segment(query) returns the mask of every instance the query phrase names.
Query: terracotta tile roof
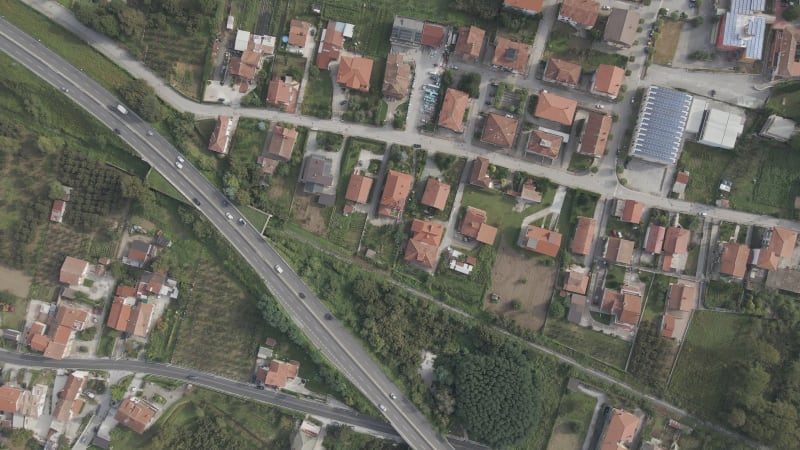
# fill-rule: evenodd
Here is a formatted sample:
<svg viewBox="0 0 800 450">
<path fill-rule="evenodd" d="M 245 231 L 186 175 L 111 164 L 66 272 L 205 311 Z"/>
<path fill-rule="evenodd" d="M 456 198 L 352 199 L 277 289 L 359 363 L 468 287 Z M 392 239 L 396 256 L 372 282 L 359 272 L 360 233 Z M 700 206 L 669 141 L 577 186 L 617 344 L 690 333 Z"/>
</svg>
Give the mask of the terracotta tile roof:
<svg viewBox="0 0 800 450">
<path fill-rule="evenodd" d="M 721 258 L 720 273 L 732 276 L 741 280 L 745 275 L 750 254 L 750 248 L 746 245 L 735 243 L 724 243 Z"/>
<path fill-rule="evenodd" d="M 327 27 L 323 32 L 323 37 L 319 47 L 319 49 L 315 63 L 318 68 L 322 70 L 328 70 L 329 64 L 331 61 L 339 58 L 341 49 L 342 49 L 344 37 L 342 31 L 336 31 L 336 21 L 330 20 L 329 19 Z"/>
<path fill-rule="evenodd" d="M 74 411 L 76 401 L 85 388 L 88 380 L 87 376 L 76 376 L 74 372 L 68 376 L 63 389 L 58 395 L 59 399 L 57 403 L 53 414 L 56 421 L 65 422 L 70 420 L 75 416 Z M 78 406 L 82 406 L 81 402 Z"/>
<path fill-rule="evenodd" d="M 689 178 L 689 173 L 684 171 L 680 171 L 676 176 L 676 182 L 679 183 L 688 184 Z"/>
<path fill-rule="evenodd" d="M 126 331 L 130 318 L 132 306 L 130 303 L 126 303 L 125 299 L 119 297 L 115 297 L 112 302 L 107 322 L 107 326 L 118 331 Z"/>
<path fill-rule="evenodd" d="M 542 91 L 539 97 L 534 116 L 540 118 L 548 120 L 565 125 L 572 125 L 577 105 L 577 101 L 547 92 Z"/>
<path fill-rule="evenodd" d="M 131 242 L 129 250 L 127 254 L 127 258 L 132 261 L 139 263 L 140 265 L 144 264 L 151 255 L 152 249 L 153 251 L 151 244 L 140 240 L 135 240 Z"/>
<path fill-rule="evenodd" d="M 676 317 L 671 314 L 667 313 L 662 316 L 661 331 L 661 336 L 671 338 L 674 336 Z"/>
<path fill-rule="evenodd" d="M 580 82 L 581 72 L 581 66 L 571 62 L 554 58 L 550 58 L 547 62 L 543 76 L 543 80 L 568 85 L 574 87 Z"/>
<path fill-rule="evenodd" d="M 18 408 L 23 391 L 20 389 L 10 387 L 6 385 L 0 387 L 0 412 L 16 413 Z"/>
<path fill-rule="evenodd" d="M 641 203 L 633 200 L 626 200 L 621 219 L 624 222 L 633 223 L 637 224 L 641 222 L 641 217 L 645 206 Z"/>
<path fill-rule="evenodd" d="M 756 250 L 757 254 L 756 262 L 756 266 L 760 268 L 765 270 L 772 271 L 776 270 L 780 259 L 778 255 L 772 252 L 767 249 L 762 248 Z"/>
<path fill-rule="evenodd" d="M 495 51 L 492 61 L 493 65 L 507 69 L 516 72 L 523 73 L 527 72 L 531 47 L 526 44 L 517 42 L 501 37 L 497 37 Z"/>
<path fill-rule="evenodd" d="M 798 233 L 782 227 L 777 226 L 773 229 L 770 241 L 769 249 L 780 257 L 788 258 L 792 256 L 797 241 Z"/>
<path fill-rule="evenodd" d="M 445 28 L 439 25 L 428 23 L 424 23 L 422 30 L 421 44 L 425 46 L 435 47 L 439 47 L 442 43 L 446 32 Z"/>
<path fill-rule="evenodd" d="M 570 270 L 564 289 L 569 292 L 584 295 L 586 292 L 590 278 L 585 274 L 579 272 L 571 271 Z"/>
<path fill-rule="evenodd" d="M 594 237 L 596 222 L 594 218 L 578 217 L 578 222 L 574 238 L 572 243 L 571 250 L 574 253 L 580 255 L 587 255 L 590 253 Z"/>
<path fill-rule="evenodd" d="M 287 128 L 279 125 L 275 125 L 273 132 L 267 151 L 267 155 L 274 159 L 282 161 L 287 161 L 291 159 L 292 152 L 298 136 L 298 132 L 294 129 Z"/>
<path fill-rule="evenodd" d="M 299 362 L 293 361 L 286 362 L 274 359 L 270 361 L 269 368 L 263 381 L 266 386 L 273 386 L 277 388 L 284 388 L 287 383 L 297 377 L 299 369 Z"/>
<path fill-rule="evenodd" d="M 604 33 L 603 40 L 620 45 L 629 46 L 633 45 L 637 35 L 637 29 L 639 26 L 640 15 L 637 11 L 630 9 L 625 9 L 613 8 L 608 18 Z"/>
<path fill-rule="evenodd" d="M 133 398 L 125 398 L 120 405 L 118 410 L 114 418 L 120 423 L 130 428 L 139 434 L 143 433 L 146 428 L 153 419 L 157 411 L 152 406 L 135 397 Z"/>
<path fill-rule="evenodd" d="M 426 186 L 420 203 L 423 205 L 432 207 L 441 211 L 445 209 L 449 194 L 451 189 L 450 185 L 441 182 L 433 177 L 429 177 L 426 183 Z"/>
<path fill-rule="evenodd" d="M 503 5 L 505 7 L 521 9 L 521 10 L 534 12 L 537 13 L 541 12 L 543 7 L 543 0 L 504 0 Z"/>
<path fill-rule="evenodd" d="M 490 113 L 486 119 L 482 135 L 481 141 L 501 147 L 508 148 L 513 145 L 519 123 L 516 119 L 511 118 L 495 113 Z"/>
<path fill-rule="evenodd" d="M 559 11 L 559 16 L 569 18 L 573 21 L 587 28 L 591 28 L 595 25 L 600 9 L 600 5 L 598 2 L 591 0 L 564 0 Z"/>
<path fill-rule="evenodd" d="M 632 261 L 634 246 L 634 242 L 629 240 L 622 239 L 615 237 L 608 237 L 605 256 L 608 260 L 622 264 L 630 265 Z"/>
<path fill-rule="evenodd" d="M 437 125 L 459 133 L 464 131 L 464 115 L 468 105 L 469 97 L 467 93 L 452 88 L 448 88 L 443 101 Z"/>
<path fill-rule="evenodd" d="M 622 294 L 621 292 L 609 289 L 604 289 L 602 302 L 601 307 L 601 311 L 608 313 L 612 313 L 614 309 L 615 305 L 622 303 Z"/>
<path fill-rule="evenodd" d="M 671 254 L 684 254 L 688 253 L 688 246 L 691 234 L 689 230 L 677 227 L 668 227 L 665 234 L 664 243 L 664 251 Z"/>
<path fill-rule="evenodd" d="M 668 303 L 669 309 L 688 312 L 695 308 L 696 291 L 696 287 L 680 284 L 672 284 L 670 288 Z"/>
<path fill-rule="evenodd" d="M 411 175 L 400 172 L 389 170 L 387 174 L 384 189 L 378 207 L 378 215 L 386 217 L 399 218 L 405 208 L 405 205 L 413 183 L 414 179 Z"/>
<path fill-rule="evenodd" d="M 531 183 L 525 183 L 522 187 L 520 194 L 520 198 L 527 201 L 538 203 L 542 202 L 542 193 L 538 191 L 535 185 Z"/>
<path fill-rule="evenodd" d="M 261 167 L 264 174 L 270 175 L 274 174 L 274 173 L 278 166 L 280 161 L 264 156 L 259 156 L 257 159 L 257 165 Z"/>
<path fill-rule="evenodd" d="M 782 30 L 773 28 L 773 33 L 771 51 L 768 57 L 768 64 L 771 69 L 772 80 L 782 79 L 800 76 L 800 58 L 798 58 L 798 41 L 800 41 L 800 29 L 788 24 Z"/>
<path fill-rule="evenodd" d="M 535 226 L 528 226 L 526 234 L 526 240 L 524 244 L 525 248 L 548 256 L 555 257 L 559 251 L 562 239 L 562 235 L 559 233 Z"/>
<path fill-rule="evenodd" d="M 468 205 L 460 230 L 461 234 L 469 238 L 475 239 L 479 242 L 489 245 L 493 245 L 498 231 L 496 227 L 487 224 L 488 217 L 485 211 L 469 206 Z"/>
<path fill-rule="evenodd" d="M 606 429 L 601 443 L 600 450 L 618 450 L 621 448 L 630 448 L 641 420 L 635 415 L 619 409 L 613 409 Z"/>
<path fill-rule="evenodd" d="M 136 297 L 137 293 L 137 289 L 133 287 L 124 285 L 119 285 L 116 290 L 116 296 L 121 297 Z"/>
<path fill-rule="evenodd" d="M 659 254 L 662 252 L 666 229 L 664 227 L 654 224 L 650 224 L 647 230 L 645 240 L 645 250 L 650 253 Z"/>
<path fill-rule="evenodd" d="M 625 76 L 625 70 L 616 66 L 604 64 L 600 64 L 597 69 L 593 78 L 592 90 L 595 92 L 605 94 L 613 98 L 617 97 L 623 84 Z"/>
<path fill-rule="evenodd" d="M 67 346 L 61 343 L 57 343 L 51 340 L 47 346 L 43 354 L 44 357 L 52 359 L 62 359 L 66 356 L 67 350 Z"/>
<path fill-rule="evenodd" d="M 422 266 L 431 268 L 435 266 L 438 255 L 438 248 L 444 233 L 444 227 L 436 223 L 414 219 L 411 225 L 411 230 L 412 236 L 409 240 L 405 248 L 404 261 L 411 263 L 415 263 Z"/>
<path fill-rule="evenodd" d="M 558 158 L 563 139 L 560 135 L 553 134 L 540 130 L 533 130 L 530 134 L 526 151 L 532 153 L 548 158 L 553 159 Z"/>
<path fill-rule="evenodd" d="M 63 215 L 65 210 L 66 204 L 63 200 L 54 200 L 51 209 L 50 220 L 54 222 L 61 223 L 63 219 Z"/>
<path fill-rule="evenodd" d="M 619 321 L 627 324 L 636 325 L 640 317 L 642 297 L 629 294 L 623 294 L 623 303 L 622 310 L 619 316 Z"/>
<path fill-rule="evenodd" d="M 491 178 L 487 173 L 490 163 L 488 159 L 483 157 L 476 157 L 472 166 L 469 182 L 471 184 L 487 188 L 491 186 L 492 182 Z"/>
<path fill-rule="evenodd" d="M 373 61 L 367 58 L 346 56 L 341 56 L 337 76 L 337 83 L 341 84 L 350 89 L 366 92 L 370 90 L 370 81 L 373 65 Z"/>
<path fill-rule="evenodd" d="M 80 309 L 63 305 L 58 307 L 56 318 L 57 324 L 61 326 L 76 330 L 82 330 L 88 318 L 88 313 L 85 311 Z"/>
<path fill-rule="evenodd" d="M 601 157 L 604 155 L 613 121 L 611 116 L 595 112 L 590 112 L 585 124 L 582 141 L 580 149 L 580 153 L 587 154 L 597 157 Z"/>
<path fill-rule="evenodd" d="M 390 53 L 387 59 L 382 88 L 383 95 L 392 98 L 401 99 L 407 96 L 411 80 L 411 65 L 403 60 L 403 54 L 399 53 Z"/>
<path fill-rule="evenodd" d="M 370 190 L 373 183 L 373 178 L 368 177 L 357 174 L 353 174 L 350 178 L 345 196 L 346 200 L 352 201 L 358 203 L 366 204 L 368 200 Z"/>
<path fill-rule="evenodd" d="M 61 267 L 59 281 L 62 283 L 66 283 L 72 285 L 77 285 L 81 283 L 89 268 L 89 263 L 85 261 L 69 256 L 67 256 L 64 261 Z"/>
<path fill-rule="evenodd" d="M 252 64 L 248 63 L 253 59 L 252 55 L 255 55 L 260 58 L 260 55 L 251 51 L 244 51 L 242 57 L 231 57 L 229 64 L 229 75 L 246 80 L 254 80 L 258 68 L 256 64 Z"/>
<path fill-rule="evenodd" d="M 230 118 L 226 116 L 218 116 L 218 120 L 214 131 L 210 139 L 208 149 L 220 153 L 226 153 L 230 138 Z"/>
<path fill-rule="evenodd" d="M 475 60 L 480 56 L 485 36 L 485 30 L 472 26 L 464 26 L 459 29 L 455 48 L 454 52 L 466 59 L 470 59 Z"/>
<path fill-rule="evenodd" d="M 132 335 L 140 337 L 146 337 L 152 318 L 154 307 L 152 304 L 144 303 L 140 303 L 133 308 L 131 317 L 128 325 L 127 332 Z"/>
<path fill-rule="evenodd" d="M 290 29 L 288 37 L 288 44 L 291 45 L 300 47 L 305 46 L 307 37 L 309 34 L 311 28 L 311 24 L 306 22 L 294 19 L 290 23 Z"/>
<path fill-rule="evenodd" d="M 268 104 L 281 106 L 285 108 L 287 112 L 294 112 L 299 95 L 300 85 L 298 81 L 293 80 L 288 76 L 283 78 L 275 78 L 269 82 L 266 100 Z"/>
<path fill-rule="evenodd" d="M 30 348 L 35 351 L 44 353 L 50 343 L 50 339 L 47 336 L 39 334 L 33 334 L 29 341 Z"/>
</svg>

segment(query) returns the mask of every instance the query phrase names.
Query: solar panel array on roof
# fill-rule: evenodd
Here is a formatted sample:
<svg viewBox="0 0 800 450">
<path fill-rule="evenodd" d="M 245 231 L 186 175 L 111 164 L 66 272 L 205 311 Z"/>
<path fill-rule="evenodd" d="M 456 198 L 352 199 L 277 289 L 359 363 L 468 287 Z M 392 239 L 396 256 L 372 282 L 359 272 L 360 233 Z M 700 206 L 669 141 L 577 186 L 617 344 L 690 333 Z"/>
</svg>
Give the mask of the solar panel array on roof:
<svg viewBox="0 0 800 450">
<path fill-rule="evenodd" d="M 745 58 L 754 60 L 761 59 L 765 37 L 766 25 L 766 19 L 763 17 L 749 15 L 745 13 L 738 13 L 728 12 L 725 17 L 725 24 L 723 34 L 723 45 L 729 47 L 739 47 L 745 49 Z"/>
<path fill-rule="evenodd" d="M 751 14 L 754 12 L 763 12 L 765 9 L 766 0 L 732 0 L 730 10 L 731 12 L 739 14 Z"/>
<path fill-rule="evenodd" d="M 692 101 L 692 96 L 677 90 L 660 86 L 650 86 L 643 101 L 631 146 L 631 154 L 642 159 L 663 163 L 672 164 L 676 163 L 681 147 L 682 138 Z"/>
</svg>

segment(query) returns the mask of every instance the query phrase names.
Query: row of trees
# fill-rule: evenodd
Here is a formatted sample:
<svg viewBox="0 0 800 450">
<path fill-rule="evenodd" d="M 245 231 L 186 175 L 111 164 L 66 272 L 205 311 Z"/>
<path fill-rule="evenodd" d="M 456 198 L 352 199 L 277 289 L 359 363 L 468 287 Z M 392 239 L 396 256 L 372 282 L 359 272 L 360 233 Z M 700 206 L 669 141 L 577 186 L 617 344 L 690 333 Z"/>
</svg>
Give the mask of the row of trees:
<svg viewBox="0 0 800 450">
<path fill-rule="evenodd" d="M 659 323 L 649 320 L 643 320 L 639 326 L 629 365 L 629 372 L 644 383 L 654 389 L 663 389 L 668 373 L 669 366 L 667 357 L 671 354 L 670 349 L 671 344 L 669 340 L 661 336 Z"/>
</svg>

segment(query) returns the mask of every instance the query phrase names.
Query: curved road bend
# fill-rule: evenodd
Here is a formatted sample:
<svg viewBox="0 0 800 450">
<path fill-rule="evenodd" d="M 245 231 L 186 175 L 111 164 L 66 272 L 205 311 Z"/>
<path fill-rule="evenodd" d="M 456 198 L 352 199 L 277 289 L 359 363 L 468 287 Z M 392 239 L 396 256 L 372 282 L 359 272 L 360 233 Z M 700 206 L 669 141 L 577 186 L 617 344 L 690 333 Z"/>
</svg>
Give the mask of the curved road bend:
<svg viewBox="0 0 800 450">
<path fill-rule="evenodd" d="M 131 112 L 124 116 L 113 110 L 118 100 L 89 77 L 35 40 L 4 20 L 0 18 L 0 49 L 56 88 L 68 88 L 66 95 L 108 127 L 115 129 L 121 138 L 140 154 L 143 159 L 166 178 L 183 196 L 201 200 L 200 210 L 256 271 L 299 328 L 322 353 L 333 364 L 376 406 L 383 405 L 383 413 L 401 437 L 413 448 L 420 450 L 435 450 L 453 448 L 428 422 L 426 418 L 409 400 L 405 398 L 353 336 L 339 322 L 324 320 L 327 310 L 315 294 L 251 225 L 241 226 L 225 217 L 228 212 L 236 219 L 243 216 L 232 206 L 222 207 L 223 195 L 198 171 L 187 163 L 183 169 L 176 168 L 175 163 L 178 152 L 166 139 L 151 130 L 150 126 Z M 279 275 L 273 268 L 278 263 L 285 269 Z M 397 400 L 392 400 L 389 395 L 392 391 L 400 396 Z M 305 299 L 298 298 L 300 293 L 305 293 Z"/>
<path fill-rule="evenodd" d="M 644 192 L 635 191 L 621 185 L 618 181 L 614 165 L 603 165 L 597 174 L 578 175 L 494 152 L 468 143 L 421 135 L 411 126 L 402 131 L 352 123 L 345 123 L 271 110 L 199 103 L 182 96 L 125 51 L 112 40 L 80 23 L 69 10 L 55 2 L 46 0 L 22 0 L 80 38 L 138 78 L 143 79 L 155 89 L 158 96 L 178 110 L 195 114 L 198 118 L 215 118 L 220 115 L 225 115 L 294 123 L 306 127 L 353 136 L 359 136 L 409 146 L 416 144 L 441 152 L 471 158 L 480 155 L 490 159 L 492 163 L 514 170 L 522 170 L 535 176 L 544 177 L 564 186 L 598 193 L 604 197 L 636 200 L 646 205 L 669 211 L 692 214 L 706 213 L 708 218 L 750 225 L 769 227 L 777 225 L 800 232 L 800 223 L 771 217 L 667 198 Z M 624 101 L 617 106 L 627 106 Z M 14 28 L 12 33 L 22 32 Z"/>
<path fill-rule="evenodd" d="M 188 368 L 165 364 L 134 360 L 90 359 L 71 359 L 55 360 L 46 358 L 40 355 L 20 353 L 0 349 L 0 362 L 28 367 L 60 369 L 97 370 L 118 370 L 150 374 L 187 382 L 187 377 L 192 376 L 191 384 L 213 390 L 224 394 L 236 396 L 319 417 L 324 417 L 340 423 L 368 430 L 388 436 L 398 436 L 395 430 L 384 421 L 360 414 L 354 410 L 335 407 L 319 402 L 269 390 L 256 390 L 253 385 L 236 381 Z M 487 447 L 471 441 L 463 441 L 453 437 L 453 444 L 456 449 L 471 450 L 483 450 Z"/>
</svg>

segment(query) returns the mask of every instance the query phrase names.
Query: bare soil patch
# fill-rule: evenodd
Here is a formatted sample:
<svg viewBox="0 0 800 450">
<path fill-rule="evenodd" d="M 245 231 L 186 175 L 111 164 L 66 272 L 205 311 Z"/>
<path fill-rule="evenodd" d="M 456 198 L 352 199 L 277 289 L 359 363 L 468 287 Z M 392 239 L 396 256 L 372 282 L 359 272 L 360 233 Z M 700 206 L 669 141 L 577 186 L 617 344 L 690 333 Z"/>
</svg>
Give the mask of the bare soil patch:
<svg viewBox="0 0 800 450">
<path fill-rule="evenodd" d="M 296 222 L 305 229 L 313 233 L 323 235 L 327 234 L 327 219 L 323 213 L 324 209 L 316 204 L 317 195 L 304 193 L 299 185 L 293 201 L 293 216 Z"/>
<path fill-rule="evenodd" d="M 0 291 L 7 291 L 16 296 L 25 299 L 28 295 L 32 279 L 22 271 L 12 269 L 0 266 Z"/>
<path fill-rule="evenodd" d="M 661 29 L 654 48 L 653 61 L 655 64 L 670 65 L 673 61 L 683 26 L 683 22 L 665 20 Z"/>
<path fill-rule="evenodd" d="M 559 419 L 557 423 L 554 427 L 548 445 L 547 450 L 577 450 L 581 449 L 583 436 L 579 436 L 574 433 L 573 428 L 570 423 L 563 422 Z"/>
<path fill-rule="evenodd" d="M 539 330 L 544 325 L 555 279 L 556 267 L 552 266 L 546 266 L 538 259 L 520 249 L 512 247 L 506 240 L 502 240 L 494 266 L 492 282 L 492 292 L 501 297 L 497 303 L 491 303 L 489 298 L 485 299 L 484 307 L 488 311 L 496 312 L 517 322 L 520 326 L 535 330 Z M 521 307 L 515 311 L 512 304 L 515 300 L 519 302 Z"/>
<path fill-rule="evenodd" d="M 190 64 L 179 62 L 175 62 L 174 73 L 170 84 L 183 94 L 190 97 L 197 100 L 200 83 L 203 82 L 202 77 L 202 66 L 195 64 Z"/>
</svg>

